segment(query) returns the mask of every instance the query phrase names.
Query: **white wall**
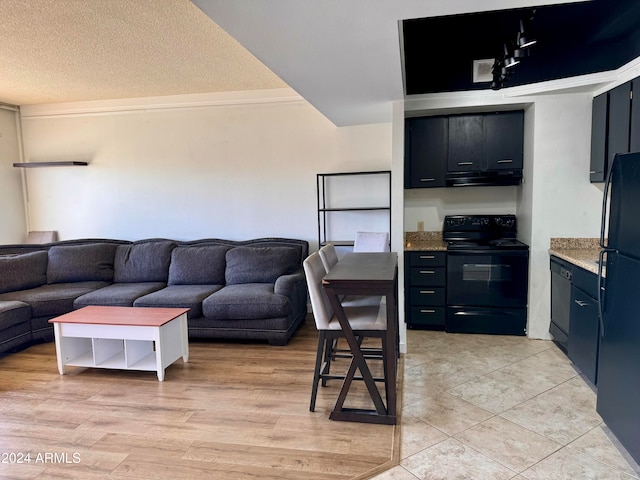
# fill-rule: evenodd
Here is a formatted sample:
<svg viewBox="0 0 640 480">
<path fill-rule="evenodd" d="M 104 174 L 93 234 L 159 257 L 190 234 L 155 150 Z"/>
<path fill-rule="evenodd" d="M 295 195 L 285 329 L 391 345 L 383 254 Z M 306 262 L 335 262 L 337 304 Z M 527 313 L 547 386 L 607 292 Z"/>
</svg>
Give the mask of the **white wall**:
<svg viewBox="0 0 640 480">
<path fill-rule="evenodd" d="M 391 123 L 337 128 L 299 96 L 290 93 L 275 101 L 269 92 L 256 92 L 254 98 L 247 99 L 246 94 L 199 97 L 200 101 L 179 97 L 163 98 L 159 109 L 139 100 L 32 107 L 23 110 L 24 149 L 27 161 L 88 160 L 89 167 L 40 168 L 27 170 L 29 193 L 28 212 L 32 229 L 58 230 L 60 239 L 95 237 L 130 239 L 161 237 L 187 240 L 210 237 L 237 239 L 278 236 L 309 240 L 312 249 L 317 248 L 316 173 L 391 169 Z"/>
<path fill-rule="evenodd" d="M 533 129 L 529 123 L 528 132 L 533 135 L 532 180 L 523 186 L 523 196 L 519 213 L 528 229 L 523 232 L 530 245 L 529 336 L 536 338 L 549 338 L 550 304 L 549 241 L 554 237 L 599 237 L 602 196 L 602 185 L 589 183 L 592 94 L 579 94 L 543 95 L 536 99 L 534 115 L 527 115 L 526 120 L 533 120 Z"/>
<path fill-rule="evenodd" d="M 441 231 L 445 215 L 468 214 L 516 214 L 517 187 L 513 186 L 503 187 L 469 187 L 422 189 L 409 189 L 405 191 L 405 231 L 417 231 L 417 222 L 424 222 L 424 231 Z"/>
<path fill-rule="evenodd" d="M 22 169 L 13 167 L 13 163 L 21 162 L 18 128 L 17 122 L 18 114 L 12 110 L 0 108 L 0 234 L 0 244 L 21 243 L 25 241 L 27 231 L 22 189 Z"/>
</svg>

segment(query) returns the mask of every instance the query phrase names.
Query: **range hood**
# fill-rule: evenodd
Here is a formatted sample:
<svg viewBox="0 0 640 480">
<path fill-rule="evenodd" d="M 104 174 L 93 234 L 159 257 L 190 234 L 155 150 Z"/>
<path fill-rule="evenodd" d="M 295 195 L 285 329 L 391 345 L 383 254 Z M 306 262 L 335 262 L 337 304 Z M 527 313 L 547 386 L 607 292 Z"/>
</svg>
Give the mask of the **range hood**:
<svg viewBox="0 0 640 480">
<path fill-rule="evenodd" d="M 452 187 L 475 186 L 512 186 L 521 184 L 523 176 L 522 169 L 516 169 L 512 170 L 475 171 L 459 172 L 450 172 L 446 173 L 446 187 Z"/>
</svg>

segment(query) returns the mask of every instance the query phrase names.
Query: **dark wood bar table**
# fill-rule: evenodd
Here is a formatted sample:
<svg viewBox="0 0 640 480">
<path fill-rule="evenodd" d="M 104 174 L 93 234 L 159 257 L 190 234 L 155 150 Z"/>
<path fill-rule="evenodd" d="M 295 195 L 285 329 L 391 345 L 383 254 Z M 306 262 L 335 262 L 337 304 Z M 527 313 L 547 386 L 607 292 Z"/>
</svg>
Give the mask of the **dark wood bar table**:
<svg viewBox="0 0 640 480">
<path fill-rule="evenodd" d="M 398 351 L 397 278 L 397 252 L 385 252 L 383 253 L 349 253 L 343 256 L 324 278 L 322 282 L 353 355 L 353 360 L 343 384 L 334 409 L 329 418 L 335 420 L 388 424 L 396 424 L 397 417 L 396 408 L 397 399 L 396 382 Z M 386 309 L 387 319 L 385 367 L 386 406 L 383 401 L 361 350 L 360 345 L 351 328 L 339 299 L 344 295 L 378 295 L 386 297 Z M 359 369 L 375 406 L 375 410 L 352 409 L 344 407 L 344 402 L 354 377 L 356 369 Z"/>
</svg>

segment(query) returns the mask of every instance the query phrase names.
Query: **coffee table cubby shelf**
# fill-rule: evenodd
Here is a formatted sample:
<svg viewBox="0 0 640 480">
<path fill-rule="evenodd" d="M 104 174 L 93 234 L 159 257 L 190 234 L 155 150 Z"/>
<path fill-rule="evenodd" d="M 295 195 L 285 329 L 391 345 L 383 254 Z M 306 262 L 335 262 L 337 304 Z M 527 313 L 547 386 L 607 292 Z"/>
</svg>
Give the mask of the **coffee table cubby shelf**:
<svg viewBox="0 0 640 480">
<path fill-rule="evenodd" d="M 84 367 L 98 367 L 116 369 L 129 369 L 147 371 L 157 371 L 157 365 L 154 341 L 115 339 L 68 337 L 65 341 L 64 352 L 65 356 L 64 361 L 65 365 Z"/>
</svg>

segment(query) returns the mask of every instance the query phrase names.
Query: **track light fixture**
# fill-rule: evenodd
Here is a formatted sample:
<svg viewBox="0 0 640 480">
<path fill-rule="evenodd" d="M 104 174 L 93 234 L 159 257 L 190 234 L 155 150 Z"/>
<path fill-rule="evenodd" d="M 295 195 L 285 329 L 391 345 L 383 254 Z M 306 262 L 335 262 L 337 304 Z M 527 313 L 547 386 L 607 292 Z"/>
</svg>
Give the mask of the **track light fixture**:
<svg viewBox="0 0 640 480">
<path fill-rule="evenodd" d="M 504 50 L 503 65 L 506 68 L 511 68 L 519 63 L 520 63 L 520 61 L 514 57 L 507 47 L 507 44 L 504 44 L 503 47 Z"/>
<path fill-rule="evenodd" d="M 517 35 L 516 42 L 517 47 L 521 49 L 527 48 L 532 46 L 537 43 L 537 40 L 531 37 L 525 32 L 524 24 L 521 18 L 520 23 L 520 29 Z"/>
<path fill-rule="evenodd" d="M 490 86 L 491 90 L 498 90 L 502 88 L 513 72 L 513 67 L 521 62 L 521 59 L 530 55 L 530 47 L 537 43 L 537 40 L 528 34 L 525 29 L 525 21 L 519 19 L 519 30 L 516 36 L 515 42 L 511 43 L 513 46 L 511 50 L 507 43 L 503 43 L 503 50 L 493 63 L 492 72 L 493 79 Z M 535 8 L 527 20 L 528 22 L 532 21 L 535 13 Z"/>
</svg>

